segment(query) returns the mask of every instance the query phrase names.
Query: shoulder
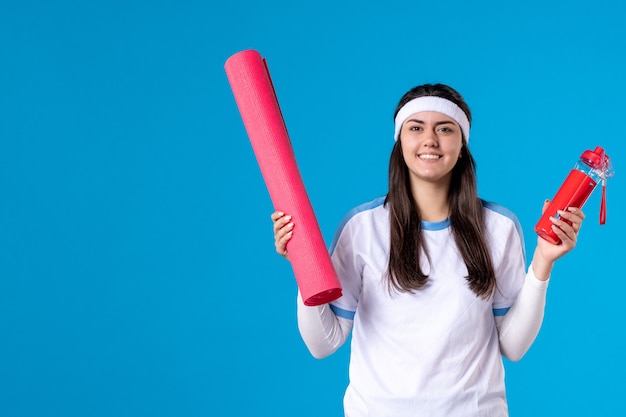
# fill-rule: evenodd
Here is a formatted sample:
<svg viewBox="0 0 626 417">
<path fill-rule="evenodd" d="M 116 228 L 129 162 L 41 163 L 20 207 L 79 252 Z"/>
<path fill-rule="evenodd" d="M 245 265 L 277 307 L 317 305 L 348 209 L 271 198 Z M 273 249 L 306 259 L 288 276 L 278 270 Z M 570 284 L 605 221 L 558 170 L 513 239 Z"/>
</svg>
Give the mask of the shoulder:
<svg viewBox="0 0 626 417">
<path fill-rule="evenodd" d="M 485 213 L 485 219 L 488 226 L 491 223 L 507 223 L 514 227 L 521 233 L 521 226 L 517 217 L 514 212 L 507 208 L 503 206 L 496 203 L 484 200 L 481 200 L 482 205 Z"/>
<path fill-rule="evenodd" d="M 385 202 L 386 198 L 387 197 L 383 196 L 362 204 L 354 208 L 347 213 L 342 220 L 339 228 L 345 227 L 345 225 L 352 221 L 356 218 L 362 218 L 368 216 L 377 216 L 386 211 Z"/>
<path fill-rule="evenodd" d="M 332 253 L 338 241 L 347 229 L 355 229 L 371 230 L 384 225 L 388 222 L 388 210 L 385 204 L 386 197 L 383 196 L 359 205 L 350 210 L 343 218 L 335 234 L 331 248 Z"/>
<path fill-rule="evenodd" d="M 516 221 L 517 219 L 516 215 L 509 209 L 497 203 L 481 199 L 482 206 L 486 211 L 496 213 L 503 216 Z"/>
<path fill-rule="evenodd" d="M 496 203 L 484 200 L 481 200 L 485 216 L 485 226 L 493 242 L 498 246 L 502 246 L 506 241 L 510 242 L 512 240 L 524 250 L 524 240 L 522 227 L 515 213 L 509 209 Z"/>
</svg>

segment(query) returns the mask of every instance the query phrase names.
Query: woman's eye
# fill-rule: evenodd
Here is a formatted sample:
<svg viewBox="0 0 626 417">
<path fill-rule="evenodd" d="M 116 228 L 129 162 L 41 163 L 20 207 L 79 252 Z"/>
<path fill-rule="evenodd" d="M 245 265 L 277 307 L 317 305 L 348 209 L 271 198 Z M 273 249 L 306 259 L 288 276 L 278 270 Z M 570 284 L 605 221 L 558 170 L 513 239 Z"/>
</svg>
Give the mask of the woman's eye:
<svg viewBox="0 0 626 417">
<path fill-rule="evenodd" d="M 452 129 L 448 127 L 444 127 L 440 128 L 440 131 L 443 132 L 448 133 L 452 132 Z"/>
<path fill-rule="evenodd" d="M 421 127 L 417 125 L 414 125 L 409 127 L 409 130 L 414 131 L 420 131 L 421 129 Z"/>
</svg>

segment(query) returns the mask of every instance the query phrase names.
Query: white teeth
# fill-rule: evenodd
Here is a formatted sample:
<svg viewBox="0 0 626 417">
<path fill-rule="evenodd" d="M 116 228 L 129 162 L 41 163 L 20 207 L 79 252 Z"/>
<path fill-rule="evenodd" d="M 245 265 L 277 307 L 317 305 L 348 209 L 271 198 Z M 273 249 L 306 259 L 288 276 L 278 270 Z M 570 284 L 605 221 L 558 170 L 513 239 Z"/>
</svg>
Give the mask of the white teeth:
<svg viewBox="0 0 626 417">
<path fill-rule="evenodd" d="M 423 154 L 418 156 L 422 159 L 427 159 L 432 160 L 439 159 L 440 157 L 439 155 L 427 154 Z"/>
</svg>

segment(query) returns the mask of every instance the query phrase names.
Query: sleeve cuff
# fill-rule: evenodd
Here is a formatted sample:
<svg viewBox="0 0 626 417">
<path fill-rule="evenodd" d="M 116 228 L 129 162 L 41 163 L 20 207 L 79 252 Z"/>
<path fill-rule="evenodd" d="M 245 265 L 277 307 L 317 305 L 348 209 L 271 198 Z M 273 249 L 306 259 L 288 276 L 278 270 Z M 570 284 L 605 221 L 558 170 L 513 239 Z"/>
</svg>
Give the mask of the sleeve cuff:
<svg viewBox="0 0 626 417">
<path fill-rule="evenodd" d="M 549 284 L 550 278 L 549 276 L 548 279 L 544 281 L 538 279 L 534 273 L 531 263 L 531 266 L 529 266 L 528 272 L 526 276 L 526 284 L 531 286 L 532 287 L 541 290 L 546 290 Z"/>
</svg>

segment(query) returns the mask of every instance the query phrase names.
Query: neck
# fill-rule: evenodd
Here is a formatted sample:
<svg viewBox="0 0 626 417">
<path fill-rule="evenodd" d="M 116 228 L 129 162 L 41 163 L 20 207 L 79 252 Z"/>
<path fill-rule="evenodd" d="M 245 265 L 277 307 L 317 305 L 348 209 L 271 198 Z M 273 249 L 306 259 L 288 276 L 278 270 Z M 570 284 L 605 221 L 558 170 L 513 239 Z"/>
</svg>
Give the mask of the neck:
<svg viewBox="0 0 626 417">
<path fill-rule="evenodd" d="M 436 222 L 445 220 L 450 214 L 450 210 L 448 198 L 449 184 L 443 186 L 440 184 L 426 183 L 420 184 L 412 184 L 412 189 L 413 197 L 422 220 L 430 222 Z"/>
</svg>

